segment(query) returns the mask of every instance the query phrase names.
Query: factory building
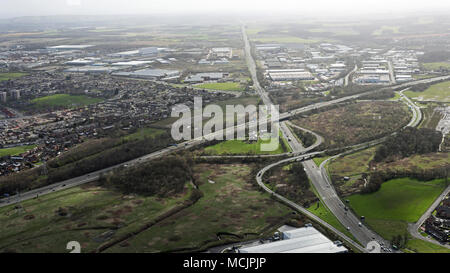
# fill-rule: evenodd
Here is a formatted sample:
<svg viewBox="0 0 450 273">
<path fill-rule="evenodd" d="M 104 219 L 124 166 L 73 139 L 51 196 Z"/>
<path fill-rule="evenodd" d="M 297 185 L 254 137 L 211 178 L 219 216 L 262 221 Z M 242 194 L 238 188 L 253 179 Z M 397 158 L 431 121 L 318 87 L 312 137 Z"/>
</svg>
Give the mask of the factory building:
<svg viewBox="0 0 450 273">
<path fill-rule="evenodd" d="M 363 84 L 388 84 L 390 83 L 390 79 L 389 74 L 378 75 L 370 74 L 368 75 L 362 75 L 356 78 L 355 81 L 356 83 Z"/>
<path fill-rule="evenodd" d="M 176 70 L 154 69 L 141 69 L 143 70 L 139 70 L 131 72 L 121 72 L 113 73 L 114 76 L 119 76 L 137 78 L 142 78 L 154 80 L 171 80 L 180 77 L 180 71 Z"/>
<path fill-rule="evenodd" d="M 231 59 L 233 55 L 233 53 L 232 48 L 226 47 L 222 48 L 212 48 L 210 52 L 210 54 L 217 58 L 227 58 Z"/>
<path fill-rule="evenodd" d="M 77 50 L 81 50 L 86 49 L 94 46 L 92 45 L 58 45 L 60 46 L 55 46 L 49 47 L 46 49 L 53 51 L 62 51 Z"/>
<path fill-rule="evenodd" d="M 228 76 L 228 73 L 198 73 L 188 76 L 184 81 L 184 82 L 189 83 L 199 83 L 207 81 L 215 81 L 223 79 L 226 76 Z"/>
<path fill-rule="evenodd" d="M 281 69 L 277 70 L 268 70 L 267 73 L 272 81 L 289 81 L 308 80 L 313 80 L 315 79 L 313 75 L 309 72 L 304 70 L 305 69 Z"/>
<path fill-rule="evenodd" d="M 281 240 L 263 244 L 248 247 L 244 247 L 238 250 L 241 253 L 345 253 L 349 251 L 339 242 L 333 242 L 326 237 L 312 226 L 284 231 L 282 233 Z"/>
</svg>

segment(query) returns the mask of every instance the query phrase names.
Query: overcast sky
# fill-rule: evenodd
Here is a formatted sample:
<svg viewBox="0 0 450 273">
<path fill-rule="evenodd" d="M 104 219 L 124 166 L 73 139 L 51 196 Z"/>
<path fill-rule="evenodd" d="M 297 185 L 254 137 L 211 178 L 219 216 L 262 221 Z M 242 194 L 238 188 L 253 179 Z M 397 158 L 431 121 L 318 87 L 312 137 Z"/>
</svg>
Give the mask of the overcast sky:
<svg viewBox="0 0 450 273">
<path fill-rule="evenodd" d="M 320 14 L 340 15 L 345 14 L 393 13 L 435 10 L 440 11 L 450 11 L 450 1 L 445 0 L 322 0 L 199 0 L 0 0 L 0 17 L 10 17 L 34 15 L 63 15 L 67 14 L 82 15 L 125 14 L 180 13 L 199 13 L 212 12 L 236 14 L 249 13 L 255 14 L 272 12 L 276 13 L 287 12 L 307 13 L 311 15 Z"/>
</svg>

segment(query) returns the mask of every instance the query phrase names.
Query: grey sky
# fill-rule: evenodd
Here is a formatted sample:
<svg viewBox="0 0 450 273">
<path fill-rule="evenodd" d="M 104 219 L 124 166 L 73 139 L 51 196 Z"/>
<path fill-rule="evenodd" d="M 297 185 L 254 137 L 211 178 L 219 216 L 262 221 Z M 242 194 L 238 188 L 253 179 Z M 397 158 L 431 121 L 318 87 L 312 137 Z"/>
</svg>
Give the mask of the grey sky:
<svg viewBox="0 0 450 273">
<path fill-rule="evenodd" d="M 293 12 L 313 14 L 328 14 L 332 15 L 353 14 L 388 13 L 409 12 L 429 10 L 436 10 L 441 12 L 450 11 L 450 0 L 433 0 L 429 1 L 419 0 L 297 0 L 0 0 L 0 16 L 7 17 L 34 15 L 53 15 L 76 14 L 98 15 L 105 14 L 141 14 L 164 13 L 195 13 L 214 12 L 238 14 L 243 13 Z"/>
</svg>

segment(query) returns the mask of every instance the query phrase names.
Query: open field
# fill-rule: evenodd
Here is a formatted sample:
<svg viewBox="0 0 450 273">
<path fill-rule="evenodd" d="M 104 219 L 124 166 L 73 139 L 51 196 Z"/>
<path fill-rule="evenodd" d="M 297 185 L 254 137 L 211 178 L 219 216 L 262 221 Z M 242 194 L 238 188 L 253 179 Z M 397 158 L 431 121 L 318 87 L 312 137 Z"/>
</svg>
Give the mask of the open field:
<svg viewBox="0 0 450 273">
<path fill-rule="evenodd" d="M 200 164 L 195 167 L 198 178 L 199 189 L 203 192 L 204 196 L 192 206 L 162 221 L 154 226 L 132 238 L 123 246 L 117 245 L 106 252 L 136 252 L 137 250 L 147 252 L 174 251 L 178 249 L 195 249 L 213 243 L 217 243 L 219 233 L 221 240 L 220 244 L 226 244 L 227 240 L 251 239 L 284 223 L 285 216 L 289 214 L 290 209 L 274 201 L 266 194 L 262 194 L 249 180 L 251 168 L 247 165 L 238 164 L 226 165 L 218 165 Z"/>
<path fill-rule="evenodd" d="M 223 83 L 207 83 L 196 85 L 194 86 L 197 88 L 210 89 L 215 90 L 234 91 L 244 91 L 244 90 L 243 86 L 239 83 L 235 82 L 225 82 Z"/>
<path fill-rule="evenodd" d="M 383 162 L 376 164 L 372 161 L 378 146 L 367 149 L 351 154 L 333 159 L 328 165 L 328 170 L 332 178 L 333 182 L 342 194 L 349 194 L 357 192 L 362 189 L 364 183 L 363 178 L 363 174 L 369 174 L 371 170 L 377 170 L 383 172 L 414 172 L 427 171 L 446 166 L 450 160 L 450 153 L 435 153 L 416 155 L 391 162 Z M 344 181 L 343 177 L 349 177 L 349 181 Z"/>
<path fill-rule="evenodd" d="M 67 242 L 74 240 L 80 242 L 82 247 L 82 252 L 89 252 L 95 249 L 104 242 L 121 236 L 139 228 L 143 223 L 148 222 L 186 200 L 191 190 L 188 184 L 183 193 L 171 198 L 145 197 L 131 195 L 127 196 L 95 185 L 89 184 L 44 196 L 21 203 L 22 208 L 16 209 L 12 206 L 0 208 L 0 251 L 15 252 L 67 252 L 66 247 Z"/>
<path fill-rule="evenodd" d="M 389 26 L 383 25 L 378 29 L 373 32 L 372 35 L 377 36 L 389 34 L 396 34 L 400 33 L 400 27 L 398 26 Z"/>
<path fill-rule="evenodd" d="M 12 80 L 18 78 L 19 78 L 26 75 L 26 73 L 0 73 L 0 82 L 3 81 Z"/>
<path fill-rule="evenodd" d="M 377 169 L 385 171 L 403 171 L 407 170 L 411 171 L 416 170 L 428 170 L 436 168 L 445 166 L 450 164 L 450 153 L 429 153 L 431 154 L 416 155 L 391 162 L 378 164 Z"/>
<path fill-rule="evenodd" d="M 222 110 L 224 114 L 224 120 L 226 120 L 226 106 L 229 105 L 235 106 L 236 105 L 241 105 L 245 106 L 249 105 L 253 105 L 257 106 L 259 104 L 260 100 L 261 99 L 257 96 L 239 96 L 241 97 L 228 99 L 227 100 L 212 102 L 215 104 L 219 106 Z M 170 117 L 169 118 L 163 119 L 159 121 L 152 123 L 153 126 L 170 127 L 174 122 L 178 120 L 178 118 L 174 118 Z"/>
<path fill-rule="evenodd" d="M 450 253 L 450 249 L 430 243 L 429 242 L 417 239 L 409 239 L 406 246 L 406 251 L 416 252 L 419 253 Z"/>
<path fill-rule="evenodd" d="M 408 123 L 411 115 L 406 107 L 402 104 L 398 102 L 384 101 L 376 101 L 374 102 L 361 102 L 350 104 L 315 114 L 311 114 L 310 116 L 293 120 L 293 123 L 311 130 L 324 137 L 326 146 L 330 148 L 346 146 L 356 144 L 375 139 L 387 134 L 398 130 Z"/>
<path fill-rule="evenodd" d="M 266 43 L 273 43 L 271 42 L 278 43 L 289 43 L 308 44 L 317 43 L 321 41 L 320 39 L 304 39 L 299 37 L 291 36 L 263 36 L 258 35 L 256 36 L 250 37 L 251 40 L 255 42 Z"/>
<path fill-rule="evenodd" d="M 450 62 L 435 62 L 431 63 L 424 63 L 422 64 L 425 69 L 430 70 L 450 69 Z"/>
<path fill-rule="evenodd" d="M 36 147 L 36 145 L 28 145 L 24 146 L 20 146 L 12 148 L 10 148 L 0 149 L 0 158 L 4 156 L 12 156 L 19 155 L 28 151 Z"/>
<path fill-rule="evenodd" d="M 284 149 L 280 142 L 277 149 L 273 151 L 261 151 L 261 145 L 268 142 L 269 144 L 270 140 L 265 140 L 259 139 L 256 141 L 231 140 L 221 142 L 215 145 L 205 148 L 204 150 L 206 154 L 215 155 L 221 155 L 232 154 L 236 155 L 243 154 L 280 154 L 289 151 L 289 150 Z M 280 140 L 285 142 L 284 138 L 280 138 Z M 284 147 L 289 147 L 286 143 Z"/>
<path fill-rule="evenodd" d="M 441 83 L 435 84 L 431 86 L 426 90 L 422 92 L 405 91 L 404 94 L 410 98 L 420 101 L 433 101 L 446 102 L 450 102 L 450 81 L 446 81 Z"/>
<path fill-rule="evenodd" d="M 78 107 L 96 103 L 102 101 L 102 99 L 96 98 L 92 98 L 87 96 L 81 95 L 58 94 L 49 96 L 43 97 L 32 100 L 33 105 L 38 108 L 49 107 L 67 107 L 78 106 Z"/>
<path fill-rule="evenodd" d="M 350 201 L 350 205 L 357 214 L 361 216 L 365 216 L 367 224 L 383 237 L 389 240 L 396 235 L 405 235 L 408 223 L 416 222 L 445 188 L 445 182 L 443 179 L 423 182 L 406 178 L 391 180 L 382 184 L 380 189 L 377 192 L 369 194 L 358 194 L 347 197 Z"/>
</svg>

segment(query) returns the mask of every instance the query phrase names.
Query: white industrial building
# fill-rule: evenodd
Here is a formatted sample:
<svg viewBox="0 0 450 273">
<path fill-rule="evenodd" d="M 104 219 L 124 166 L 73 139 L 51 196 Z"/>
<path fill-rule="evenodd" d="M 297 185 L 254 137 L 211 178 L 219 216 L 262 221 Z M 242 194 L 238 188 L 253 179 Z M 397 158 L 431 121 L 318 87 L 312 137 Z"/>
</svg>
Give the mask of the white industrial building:
<svg viewBox="0 0 450 273">
<path fill-rule="evenodd" d="M 281 240 L 254 246 L 246 247 L 239 249 L 239 253 L 344 253 L 349 251 L 341 244 L 333 242 L 326 237 L 312 226 L 288 230 L 282 232 Z"/>
<path fill-rule="evenodd" d="M 207 81 L 215 81 L 223 79 L 226 75 L 227 76 L 229 75 L 227 73 L 199 73 L 188 76 L 184 81 L 184 82 L 189 83 L 199 83 Z"/>
<path fill-rule="evenodd" d="M 267 73 L 272 81 L 289 81 L 308 80 L 313 80 L 315 79 L 313 75 L 309 72 L 304 70 L 305 69 L 280 69 L 276 70 L 268 70 Z"/>
<path fill-rule="evenodd" d="M 178 78 L 181 74 L 180 75 L 180 71 L 176 70 L 156 69 L 141 69 L 143 70 L 139 70 L 131 72 L 119 72 L 113 73 L 113 75 L 118 76 L 130 77 L 135 78 L 144 78 L 154 80 L 169 80 Z"/>
<path fill-rule="evenodd" d="M 224 48 L 212 48 L 210 53 L 219 58 L 227 58 L 231 59 L 233 54 L 233 52 L 232 48 L 226 47 L 222 47 Z"/>
<path fill-rule="evenodd" d="M 46 49 L 53 50 L 60 50 L 64 51 L 69 50 L 79 50 L 86 49 L 94 46 L 92 45 L 60 45 L 56 46 L 49 47 Z"/>
</svg>

